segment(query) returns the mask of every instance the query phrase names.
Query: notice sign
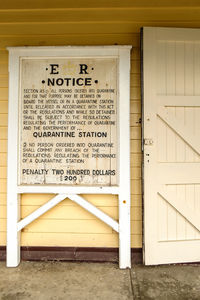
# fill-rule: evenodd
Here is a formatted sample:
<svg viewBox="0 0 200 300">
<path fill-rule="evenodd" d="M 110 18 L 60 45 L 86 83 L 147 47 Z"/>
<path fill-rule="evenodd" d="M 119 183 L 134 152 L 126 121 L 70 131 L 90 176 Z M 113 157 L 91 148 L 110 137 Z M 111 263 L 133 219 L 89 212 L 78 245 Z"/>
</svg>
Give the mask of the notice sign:
<svg viewBox="0 0 200 300">
<path fill-rule="evenodd" d="M 46 184 L 114 186 L 118 184 L 118 169 L 117 162 L 119 158 L 117 152 L 118 148 L 117 129 L 118 123 L 117 110 L 118 102 L 117 98 L 118 84 L 118 60 L 114 58 L 63 58 L 20 58 L 20 91 L 19 96 L 20 100 L 19 127 L 19 184 Z"/>
</svg>

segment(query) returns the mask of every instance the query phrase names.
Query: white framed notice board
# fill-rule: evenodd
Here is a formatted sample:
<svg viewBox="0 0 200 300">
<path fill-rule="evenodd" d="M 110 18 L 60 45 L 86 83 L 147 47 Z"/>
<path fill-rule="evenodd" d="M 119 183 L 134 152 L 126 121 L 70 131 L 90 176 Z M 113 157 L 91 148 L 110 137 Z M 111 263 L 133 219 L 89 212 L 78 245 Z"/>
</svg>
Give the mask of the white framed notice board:
<svg viewBox="0 0 200 300">
<path fill-rule="evenodd" d="M 20 230 L 64 199 L 68 198 L 77 203 L 95 215 L 119 233 L 120 247 L 120 268 L 130 267 L 130 160 L 129 109 L 130 46 L 101 46 L 97 47 L 9 47 L 9 114 L 8 137 L 8 210 L 7 266 L 17 266 L 20 260 Z M 89 203 L 80 194 L 119 194 L 119 222 L 111 218 Z M 20 197 L 24 193 L 52 193 L 56 196 L 22 221 L 19 212 Z"/>
</svg>

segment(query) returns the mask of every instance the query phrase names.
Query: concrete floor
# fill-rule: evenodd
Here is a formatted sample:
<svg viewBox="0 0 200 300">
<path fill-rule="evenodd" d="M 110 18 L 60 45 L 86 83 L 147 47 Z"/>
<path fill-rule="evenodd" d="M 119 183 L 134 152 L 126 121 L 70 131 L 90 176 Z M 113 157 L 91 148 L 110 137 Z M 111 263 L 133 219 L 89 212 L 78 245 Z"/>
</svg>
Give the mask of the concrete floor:
<svg viewBox="0 0 200 300">
<path fill-rule="evenodd" d="M 65 299 L 74 300 L 115 299 L 113 300 L 142 299 L 154 299 L 169 300 L 178 299 L 182 300 L 195 299 L 200 299 L 200 265 L 186 265 L 147 267 L 140 265 L 133 266 L 132 270 L 119 270 L 117 264 L 103 263 L 85 263 L 63 262 L 22 262 L 18 268 L 6 268 L 5 262 L 0 262 L 0 300 L 23 300 L 27 299 L 42 300 L 61 300 Z"/>
</svg>

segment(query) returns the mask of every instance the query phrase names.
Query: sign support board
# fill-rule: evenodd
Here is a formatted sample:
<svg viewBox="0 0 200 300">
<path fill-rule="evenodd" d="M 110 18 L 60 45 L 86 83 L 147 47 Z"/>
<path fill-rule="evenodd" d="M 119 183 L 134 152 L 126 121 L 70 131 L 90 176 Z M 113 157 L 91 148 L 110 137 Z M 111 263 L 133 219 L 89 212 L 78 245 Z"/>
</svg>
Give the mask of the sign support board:
<svg viewBox="0 0 200 300">
<path fill-rule="evenodd" d="M 130 163 L 129 106 L 130 46 L 101 46 L 97 47 L 9 47 L 9 113 L 8 136 L 7 229 L 7 266 L 12 267 L 17 266 L 20 261 L 20 231 L 31 222 L 66 198 L 75 202 L 99 218 L 119 233 L 119 240 L 120 268 L 130 267 Z M 85 200 L 80 194 L 117 194 L 119 201 L 119 222 L 115 221 Z M 55 197 L 27 217 L 21 220 L 20 213 L 20 196 L 24 193 L 53 193 Z"/>
</svg>

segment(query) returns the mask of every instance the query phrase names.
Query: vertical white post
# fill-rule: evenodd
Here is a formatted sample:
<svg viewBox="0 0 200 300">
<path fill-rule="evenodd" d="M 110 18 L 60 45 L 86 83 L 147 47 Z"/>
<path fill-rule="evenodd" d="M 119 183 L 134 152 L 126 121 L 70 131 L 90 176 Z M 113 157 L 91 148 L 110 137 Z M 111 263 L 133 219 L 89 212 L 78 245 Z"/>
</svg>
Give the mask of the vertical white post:
<svg viewBox="0 0 200 300">
<path fill-rule="evenodd" d="M 19 221 L 20 215 L 20 195 L 17 195 L 17 194 L 10 191 L 7 196 L 7 267 L 17 267 L 20 262 L 20 230 L 18 233 L 17 228 L 17 222 Z"/>
<path fill-rule="evenodd" d="M 130 197 L 129 195 L 125 193 L 121 193 L 119 196 L 119 265 L 120 269 L 131 268 L 131 245 L 130 226 Z"/>
<path fill-rule="evenodd" d="M 18 147 L 17 149 L 18 141 L 18 87 L 19 65 L 19 56 L 11 51 L 13 50 L 9 50 L 9 93 L 8 126 L 8 152 L 7 175 L 7 267 L 15 267 L 19 264 L 20 260 L 20 232 L 17 232 L 17 223 L 20 218 L 20 195 L 18 195 L 17 190 L 18 164 L 17 165 L 18 157 Z"/>
<path fill-rule="evenodd" d="M 119 199 L 119 268 L 131 268 L 131 252 L 130 229 L 130 49 L 120 49 L 119 74 L 119 125 L 119 142 L 120 140 L 119 149 L 119 184 L 120 188 Z"/>
</svg>

